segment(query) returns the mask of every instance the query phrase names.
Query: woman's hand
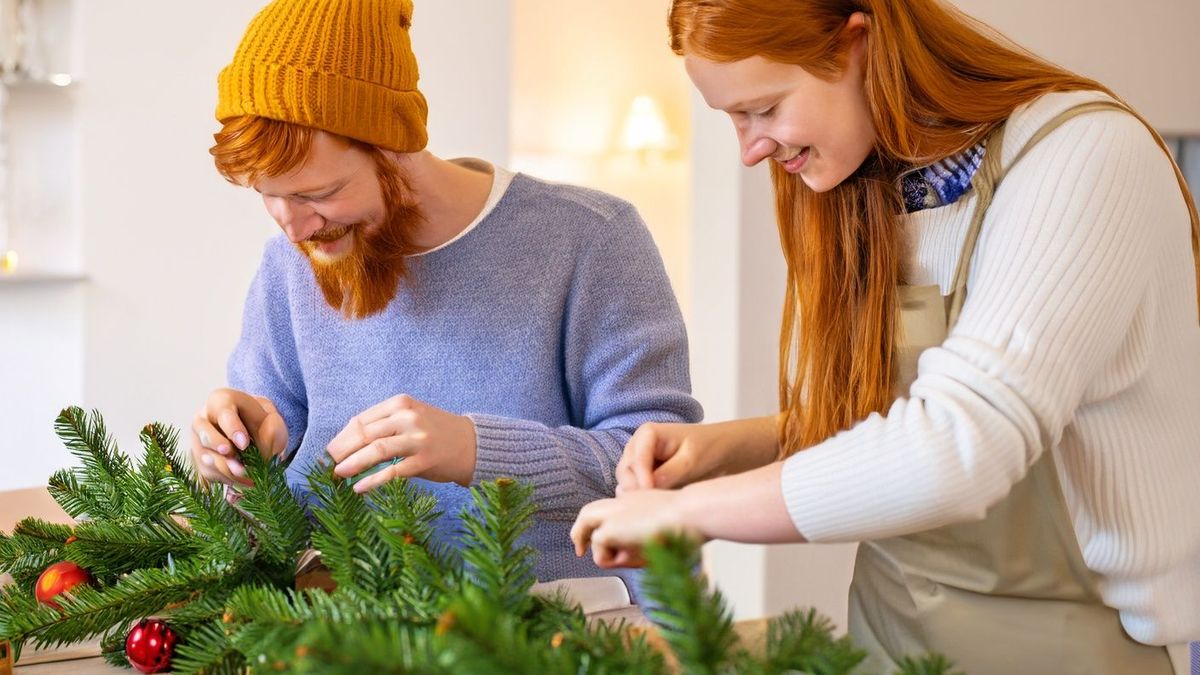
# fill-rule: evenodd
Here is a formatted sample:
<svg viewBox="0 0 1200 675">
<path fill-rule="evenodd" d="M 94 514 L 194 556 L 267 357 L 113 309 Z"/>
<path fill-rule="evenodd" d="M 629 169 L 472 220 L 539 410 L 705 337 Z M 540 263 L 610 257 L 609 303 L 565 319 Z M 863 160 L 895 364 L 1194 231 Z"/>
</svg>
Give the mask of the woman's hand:
<svg viewBox="0 0 1200 675">
<path fill-rule="evenodd" d="M 616 470 L 618 496 L 636 490 L 658 488 L 678 488 L 702 480 L 754 469 L 773 461 L 778 455 L 774 416 L 713 424 L 678 424 L 650 423 L 639 427 L 626 445 Z"/>
<path fill-rule="evenodd" d="M 353 418 L 329 444 L 326 450 L 336 463 L 335 474 L 344 477 L 354 476 L 383 462 L 399 458 L 404 459 L 355 483 L 354 490 L 364 492 L 399 477 L 418 477 L 437 482 L 454 482 L 464 486 L 469 485 L 473 477 L 476 463 L 477 443 L 474 423 L 470 418 L 445 411 L 405 395 L 397 395 L 369 408 Z"/>
<path fill-rule="evenodd" d="M 202 479 L 229 485 L 252 485 L 241 462 L 237 458 L 237 453 L 247 448 L 252 440 L 264 457 L 285 453 L 288 443 L 288 432 L 285 422 L 270 399 L 227 388 L 213 390 L 193 419 L 191 431 L 193 466 Z"/>
<path fill-rule="evenodd" d="M 622 567 L 641 567 L 645 562 L 641 554 L 643 544 L 657 535 L 669 532 L 679 532 L 698 539 L 702 538 L 698 529 L 687 521 L 685 508 L 688 498 L 682 491 L 658 490 L 637 490 L 613 499 L 599 500 L 586 505 L 580 512 L 570 532 L 577 556 L 582 556 L 590 545 L 595 563 L 601 568 Z"/>
</svg>

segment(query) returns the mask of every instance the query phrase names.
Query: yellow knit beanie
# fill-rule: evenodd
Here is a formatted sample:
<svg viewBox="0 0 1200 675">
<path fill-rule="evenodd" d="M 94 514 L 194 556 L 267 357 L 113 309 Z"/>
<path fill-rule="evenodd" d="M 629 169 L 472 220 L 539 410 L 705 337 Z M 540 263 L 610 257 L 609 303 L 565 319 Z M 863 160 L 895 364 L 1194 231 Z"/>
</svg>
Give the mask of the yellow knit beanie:
<svg viewBox="0 0 1200 675">
<path fill-rule="evenodd" d="M 420 151 L 427 145 L 427 102 L 417 87 L 418 69 L 408 32 L 413 10 L 412 0 L 274 0 L 251 21 L 231 63 L 218 75 L 218 103 L 215 117 L 222 123 L 237 116 L 254 115 L 324 130 L 403 153 Z"/>
</svg>

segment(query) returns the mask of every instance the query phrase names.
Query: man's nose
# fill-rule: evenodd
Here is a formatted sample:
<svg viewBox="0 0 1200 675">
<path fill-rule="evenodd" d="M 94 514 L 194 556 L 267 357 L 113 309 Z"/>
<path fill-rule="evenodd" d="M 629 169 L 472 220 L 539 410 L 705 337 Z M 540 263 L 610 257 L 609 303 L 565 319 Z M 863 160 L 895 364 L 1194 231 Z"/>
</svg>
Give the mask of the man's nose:
<svg viewBox="0 0 1200 675">
<path fill-rule="evenodd" d="M 268 201 L 267 208 L 270 214 L 292 242 L 297 243 L 308 238 L 322 228 L 322 222 L 313 209 L 308 206 L 283 197 L 270 197 Z"/>
</svg>

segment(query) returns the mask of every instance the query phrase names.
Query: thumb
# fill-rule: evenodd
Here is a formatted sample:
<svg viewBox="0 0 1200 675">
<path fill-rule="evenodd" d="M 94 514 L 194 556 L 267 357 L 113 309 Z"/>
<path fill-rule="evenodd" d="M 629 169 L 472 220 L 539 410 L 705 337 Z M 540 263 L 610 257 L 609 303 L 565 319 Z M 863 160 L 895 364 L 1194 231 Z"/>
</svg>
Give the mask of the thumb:
<svg viewBox="0 0 1200 675">
<path fill-rule="evenodd" d="M 695 464 L 688 453 L 677 453 L 659 466 L 653 473 L 653 480 L 652 484 L 653 488 L 668 489 L 680 487 L 694 480 L 693 473 Z"/>
<path fill-rule="evenodd" d="M 259 447 L 260 453 L 267 457 L 271 457 L 284 454 L 288 445 L 288 430 L 284 420 L 273 403 L 265 397 L 255 396 L 255 400 L 262 406 L 264 414 L 257 427 L 255 435 L 255 441 Z"/>
</svg>

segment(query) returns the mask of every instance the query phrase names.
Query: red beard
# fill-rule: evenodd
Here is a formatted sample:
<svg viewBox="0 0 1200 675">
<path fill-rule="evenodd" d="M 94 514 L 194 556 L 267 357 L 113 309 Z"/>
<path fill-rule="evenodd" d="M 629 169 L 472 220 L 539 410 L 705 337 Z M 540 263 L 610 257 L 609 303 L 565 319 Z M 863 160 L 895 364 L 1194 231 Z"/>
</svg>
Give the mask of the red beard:
<svg viewBox="0 0 1200 675">
<path fill-rule="evenodd" d="M 352 248 L 345 255 L 333 261 L 319 259 L 313 255 L 317 244 L 311 241 L 298 242 L 297 246 L 310 261 L 316 280 L 329 306 L 349 319 L 363 319 L 383 311 L 395 296 L 408 271 L 407 257 L 417 252 L 411 237 L 423 215 L 407 198 L 411 193 L 395 165 L 385 158 L 376 156 L 377 172 L 385 206 L 384 219 L 378 223 L 359 222 L 351 225 Z"/>
</svg>

